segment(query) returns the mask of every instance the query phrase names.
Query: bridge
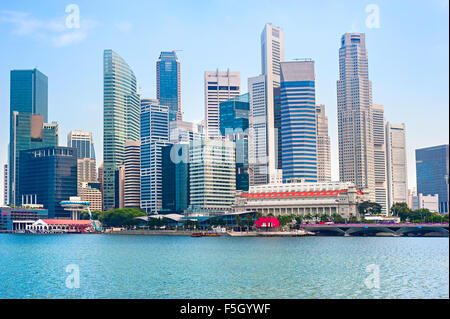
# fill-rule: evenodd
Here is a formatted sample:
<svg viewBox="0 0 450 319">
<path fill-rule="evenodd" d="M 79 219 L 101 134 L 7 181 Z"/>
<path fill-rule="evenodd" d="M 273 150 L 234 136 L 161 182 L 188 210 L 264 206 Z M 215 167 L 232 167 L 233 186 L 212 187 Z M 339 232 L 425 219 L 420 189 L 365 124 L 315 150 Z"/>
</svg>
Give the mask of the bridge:
<svg viewBox="0 0 450 319">
<path fill-rule="evenodd" d="M 420 237 L 449 237 L 449 223 L 376 223 L 362 223 L 360 224 L 301 224 L 300 227 L 308 231 L 314 232 L 316 235 L 333 236 L 387 236 L 398 237 L 402 236 L 407 237 L 411 236 Z"/>
</svg>

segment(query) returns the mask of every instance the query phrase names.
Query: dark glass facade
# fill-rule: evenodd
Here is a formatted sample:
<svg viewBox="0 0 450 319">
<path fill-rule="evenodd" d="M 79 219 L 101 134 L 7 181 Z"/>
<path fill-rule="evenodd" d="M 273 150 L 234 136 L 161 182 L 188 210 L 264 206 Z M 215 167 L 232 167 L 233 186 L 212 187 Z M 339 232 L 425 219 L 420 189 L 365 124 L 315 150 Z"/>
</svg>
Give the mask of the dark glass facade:
<svg viewBox="0 0 450 319">
<path fill-rule="evenodd" d="M 181 108 L 180 75 L 180 62 L 177 57 L 175 52 L 161 52 L 160 56 L 156 63 L 157 75 L 157 98 L 160 104 L 169 107 L 169 121 L 176 120 L 182 120 Z"/>
<path fill-rule="evenodd" d="M 185 209 L 189 206 L 189 199 L 190 195 L 189 186 L 189 144 L 175 144 L 162 147 L 162 212 L 170 212 L 182 214 Z M 172 151 L 174 155 L 170 155 Z"/>
<path fill-rule="evenodd" d="M 416 163 L 417 193 L 421 193 L 424 195 L 430 195 L 439 194 L 439 213 L 449 213 L 448 193 L 449 159 L 449 145 L 441 145 L 427 148 L 417 149 L 415 150 Z"/>
<path fill-rule="evenodd" d="M 220 131 L 223 136 L 227 136 L 228 139 L 235 142 L 236 146 L 235 158 L 236 166 L 236 189 L 244 191 L 248 191 L 249 187 L 248 141 L 249 115 L 249 94 L 246 93 L 220 103 Z"/>
<path fill-rule="evenodd" d="M 64 200 L 68 200 L 70 196 L 77 196 L 77 153 L 75 148 L 65 147 L 47 147 L 21 151 L 20 156 L 20 170 L 19 195 L 36 195 L 38 204 L 43 204 L 45 209 L 48 209 L 48 218 L 61 217 L 70 217 L 70 212 L 64 210 L 59 203 Z"/>
</svg>

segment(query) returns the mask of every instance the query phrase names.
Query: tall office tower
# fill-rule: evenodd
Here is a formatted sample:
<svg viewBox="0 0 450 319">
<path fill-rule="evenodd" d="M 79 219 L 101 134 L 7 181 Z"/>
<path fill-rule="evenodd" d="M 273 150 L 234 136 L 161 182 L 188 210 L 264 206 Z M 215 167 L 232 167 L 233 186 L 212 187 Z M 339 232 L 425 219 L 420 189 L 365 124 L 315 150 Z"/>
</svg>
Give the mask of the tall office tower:
<svg viewBox="0 0 450 319">
<path fill-rule="evenodd" d="M 178 120 L 182 120 L 181 103 L 180 64 L 180 63 L 174 50 L 170 52 L 161 52 L 160 56 L 156 63 L 157 97 L 161 105 L 165 105 L 169 107 L 169 121 Z"/>
<path fill-rule="evenodd" d="M 338 128 L 339 152 L 339 163 L 340 181 L 345 182 L 353 182 L 358 189 L 365 189 L 371 201 L 375 201 L 375 186 L 372 111 L 372 91 L 368 73 L 368 58 L 365 43 L 365 33 L 347 33 L 342 36 L 339 52 L 339 66 L 340 74 L 337 83 Z"/>
<path fill-rule="evenodd" d="M 318 174 L 318 182 L 327 182 L 331 181 L 331 146 L 330 137 L 328 134 L 328 119 L 325 113 L 325 106 L 322 104 L 316 106 L 316 111 L 317 133 L 317 152 Z"/>
<path fill-rule="evenodd" d="M 78 193 L 80 193 L 82 184 L 84 182 L 93 182 L 97 180 L 97 171 L 95 155 L 94 146 L 91 132 L 79 131 L 69 131 L 67 138 L 67 147 L 73 147 L 77 149 L 77 178 L 78 180 L 77 185 Z"/>
<path fill-rule="evenodd" d="M 281 62 L 281 84 L 280 88 L 281 110 L 281 133 L 282 155 L 283 180 L 299 179 L 303 179 L 307 182 L 317 182 L 318 177 L 317 160 L 317 140 L 315 90 L 315 84 L 314 61 L 310 60 L 305 61 L 285 62 Z"/>
<path fill-rule="evenodd" d="M 4 164 L 4 181 L 3 179 L 4 187 L 4 193 L 3 198 L 4 206 L 5 206 L 9 204 L 8 201 L 8 164 Z"/>
<path fill-rule="evenodd" d="M 124 148 L 126 140 L 138 140 L 140 136 L 139 120 L 140 100 L 136 92 L 136 78 L 133 72 L 126 62 L 116 53 L 111 50 L 105 50 L 104 53 L 104 156 L 104 179 L 103 183 L 104 209 L 107 210 L 115 207 L 119 204 L 115 202 L 115 172 L 118 168 L 118 166 L 123 164 L 124 156 Z"/>
<path fill-rule="evenodd" d="M 266 106 L 267 128 L 267 147 L 268 159 L 269 181 L 273 182 L 279 180 L 282 174 L 280 164 L 282 165 L 280 156 L 281 152 L 279 143 L 281 142 L 281 126 L 280 119 L 281 115 L 279 95 L 280 96 L 279 88 L 281 81 L 281 67 L 280 63 L 284 61 L 284 34 L 282 29 L 267 22 L 261 34 L 261 57 L 262 75 L 266 75 Z"/>
<path fill-rule="evenodd" d="M 386 151 L 388 198 L 388 208 L 390 209 L 394 203 L 401 202 L 407 203 L 408 199 L 407 167 L 406 147 L 405 124 L 394 124 L 387 122 L 386 125 Z"/>
<path fill-rule="evenodd" d="M 23 112 L 14 111 L 12 115 L 12 137 L 10 143 L 14 147 L 10 152 L 10 173 L 15 176 L 9 176 L 10 182 L 10 197 L 9 197 L 11 204 L 17 206 L 21 205 L 21 197 L 19 196 L 20 180 L 20 151 L 25 150 L 43 147 L 58 146 L 58 124 L 54 123 L 44 123 L 44 117 L 40 115 Z M 15 156 L 11 156 L 11 154 L 15 154 Z"/>
<path fill-rule="evenodd" d="M 169 145 L 169 108 L 159 104 L 157 100 L 147 99 L 142 99 L 141 102 L 141 208 L 150 214 L 158 213 L 162 208 L 162 147 Z"/>
<path fill-rule="evenodd" d="M 221 102 L 228 100 L 236 96 L 240 95 L 240 72 L 221 71 L 217 70 L 215 71 L 205 71 L 204 77 L 205 89 L 205 122 L 206 130 L 205 134 L 206 138 L 215 139 L 220 138 L 220 111 L 219 106 Z"/>
<path fill-rule="evenodd" d="M 266 85 L 267 83 L 265 74 L 255 77 L 248 78 L 249 102 L 249 156 L 250 178 L 250 185 L 254 185 L 269 184 L 269 170 L 268 135 L 268 127 L 269 125 L 267 115 L 267 92 Z"/>
<path fill-rule="evenodd" d="M 20 172 L 19 193 L 21 197 L 36 197 L 38 204 L 43 204 L 44 208 L 48 209 L 48 218 L 63 217 L 70 217 L 70 212 L 66 211 L 61 207 L 60 202 L 69 199 L 69 197 L 77 195 L 77 149 L 68 147 L 45 147 L 36 149 L 22 150 L 20 156 Z"/>
<path fill-rule="evenodd" d="M 179 143 L 184 142 L 188 143 L 195 139 L 199 139 L 203 138 L 203 134 L 201 126 L 199 124 L 190 122 L 182 121 L 171 121 L 169 125 L 170 125 L 170 137 L 169 139 L 171 143 Z"/>
<path fill-rule="evenodd" d="M 383 214 L 387 214 L 389 211 L 388 205 L 387 184 L 387 174 L 386 151 L 385 121 L 384 114 L 384 109 L 383 105 L 373 104 L 372 108 L 373 120 L 373 130 L 374 152 L 375 185 L 375 202 L 381 205 Z"/>
<path fill-rule="evenodd" d="M 439 194 L 439 212 L 444 214 L 449 212 L 449 146 L 447 143 L 446 145 L 442 145 L 418 149 L 415 150 L 416 164 L 417 193 L 421 193 L 424 195 L 430 195 Z"/>
<path fill-rule="evenodd" d="M 164 146 L 162 149 L 162 211 L 171 212 L 182 214 L 188 208 L 189 204 L 189 143 L 182 142 L 176 144 Z"/>
<path fill-rule="evenodd" d="M 249 124 L 249 94 L 247 93 L 233 98 L 227 101 L 220 103 L 220 131 L 222 136 L 226 139 L 235 142 L 236 147 L 235 154 L 236 176 L 236 189 L 239 190 L 248 191 L 249 187 L 249 172 L 248 149 L 248 142 L 249 136 L 248 132 Z"/>
<path fill-rule="evenodd" d="M 132 141 L 128 140 L 125 144 L 125 157 L 124 164 L 125 168 L 124 185 L 124 207 L 133 207 L 140 208 L 140 141 Z"/>
<path fill-rule="evenodd" d="M 20 204 L 20 200 L 18 195 L 19 169 L 19 155 L 21 150 L 29 149 L 35 147 L 45 146 L 44 144 L 38 145 L 39 141 L 34 142 L 31 146 L 31 119 L 32 115 L 41 115 L 43 124 L 48 121 L 48 77 L 36 69 L 30 70 L 11 70 L 10 75 L 10 129 L 9 158 L 8 162 L 9 166 L 9 199 L 12 205 Z M 34 129 L 35 134 L 37 129 L 35 124 Z M 43 134 L 37 137 L 43 139 Z"/>
<path fill-rule="evenodd" d="M 206 139 L 191 142 L 189 153 L 190 159 L 189 163 L 190 185 L 190 208 L 195 212 L 221 213 L 231 210 L 231 206 L 234 202 L 236 188 L 235 177 L 235 165 L 234 161 L 235 155 L 235 147 L 234 142 L 223 140 L 216 140 Z"/>
</svg>

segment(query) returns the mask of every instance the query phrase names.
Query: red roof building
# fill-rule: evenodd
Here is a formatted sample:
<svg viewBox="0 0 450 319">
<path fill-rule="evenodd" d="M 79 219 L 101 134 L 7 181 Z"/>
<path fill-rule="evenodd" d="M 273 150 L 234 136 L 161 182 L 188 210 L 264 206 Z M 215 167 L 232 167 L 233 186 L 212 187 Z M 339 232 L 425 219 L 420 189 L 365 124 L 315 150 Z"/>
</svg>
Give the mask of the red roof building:
<svg viewBox="0 0 450 319">
<path fill-rule="evenodd" d="M 259 219 L 255 221 L 255 227 L 260 228 L 278 228 L 279 226 L 279 222 L 277 218 L 275 217 L 260 217 Z"/>
</svg>

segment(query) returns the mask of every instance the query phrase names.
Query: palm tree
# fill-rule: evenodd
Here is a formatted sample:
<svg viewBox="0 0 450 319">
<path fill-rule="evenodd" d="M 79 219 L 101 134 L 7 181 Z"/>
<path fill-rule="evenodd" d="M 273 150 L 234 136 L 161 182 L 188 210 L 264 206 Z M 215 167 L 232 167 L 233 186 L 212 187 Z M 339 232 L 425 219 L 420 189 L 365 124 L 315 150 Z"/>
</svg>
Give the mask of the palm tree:
<svg viewBox="0 0 450 319">
<path fill-rule="evenodd" d="M 248 225 L 247 230 L 249 233 L 250 225 L 251 224 L 253 223 L 253 218 L 251 214 L 248 214 L 246 220 L 247 218 L 247 227 Z"/>
</svg>

